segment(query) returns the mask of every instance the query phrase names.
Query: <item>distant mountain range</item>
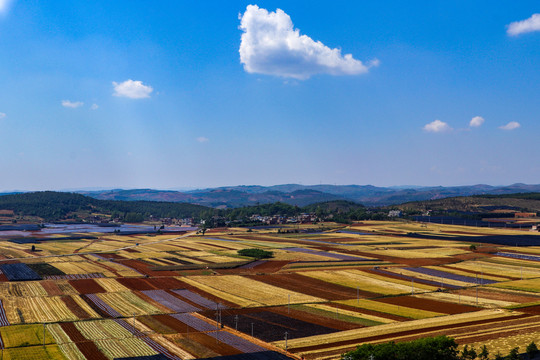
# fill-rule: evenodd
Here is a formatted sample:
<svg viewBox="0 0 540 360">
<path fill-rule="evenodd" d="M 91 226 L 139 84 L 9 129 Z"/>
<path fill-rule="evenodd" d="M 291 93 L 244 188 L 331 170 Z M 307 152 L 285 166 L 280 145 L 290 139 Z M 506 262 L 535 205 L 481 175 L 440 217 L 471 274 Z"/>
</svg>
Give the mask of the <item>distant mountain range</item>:
<svg viewBox="0 0 540 360">
<path fill-rule="evenodd" d="M 494 195 L 535 192 L 540 192 L 540 185 L 517 184 L 505 186 L 476 185 L 449 187 L 438 186 L 434 187 L 378 187 L 370 185 L 309 185 L 289 184 L 269 186 L 239 186 L 223 187 L 189 191 L 180 191 L 145 189 L 125 190 L 120 189 L 93 191 L 77 191 L 78 193 L 102 200 L 115 200 L 134 201 L 138 200 L 176 202 L 183 202 L 219 208 L 231 208 L 278 202 L 282 202 L 293 205 L 304 206 L 315 203 L 336 200 L 348 200 L 372 207 L 402 204 L 408 202 L 440 199 L 451 197 L 489 194 Z"/>
</svg>

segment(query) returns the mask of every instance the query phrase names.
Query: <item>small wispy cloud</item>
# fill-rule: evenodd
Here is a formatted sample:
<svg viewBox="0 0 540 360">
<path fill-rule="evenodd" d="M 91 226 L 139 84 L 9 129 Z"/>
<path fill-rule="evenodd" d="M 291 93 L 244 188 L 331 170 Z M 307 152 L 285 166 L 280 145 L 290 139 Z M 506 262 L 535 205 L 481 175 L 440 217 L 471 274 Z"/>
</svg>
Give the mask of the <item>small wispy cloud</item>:
<svg viewBox="0 0 540 360">
<path fill-rule="evenodd" d="M 114 96 L 131 98 L 132 99 L 136 99 L 149 98 L 151 93 L 153 92 L 153 88 L 151 86 L 145 85 L 140 81 L 135 81 L 130 79 L 120 83 L 112 82 L 114 89 Z"/>
<path fill-rule="evenodd" d="M 94 103 L 94 104 L 91 105 L 90 109 L 92 110 L 96 110 L 100 107 L 98 105 Z"/>
<path fill-rule="evenodd" d="M 5 118 L 7 115 L 4 113 L 0 112 L 0 119 Z"/>
<path fill-rule="evenodd" d="M 483 117 L 479 116 L 474 116 L 470 121 L 469 126 L 472 127 L 480 127 L 485 121 L 485 119 Z"/>
<path fill-rule="evenodd" d="M 77 101 L 73 102 L 69 100 L 62 100 L 61 104 L 62 104 L 63 107 L 70 108 L 76 108 L 80 107 L 84 105 L 84 103 L 80 101 Z"/>
<path fill-rule="evenodd" d="M 520 127 L 521 127 L 520 123 L 515 121 L 512 121 L 503 126 L 498 127 L 503 130 L 507 130 L 507 131 L 516 129 Z"/>
<path fill-rule="evenodd" d="M 507 34 L 511 36 L 516 36 L 525 33 L 540 31 L 540 13 L 534 13 L 531 17 L 524 20 L 510 23 L 507 27 Z"/>
<path fill-rule="evenodd" d="M 425 131 L 430 132 L 438 133 L 443 132 L 448 132 L 452 130 L 452 128 L 445 122 L 438 120 L 434 120 L 433 122 L 426 124 L 423 128 Z"/>
<path fill-rule="evenodd" d="M 202 137 L 198 137 L 196 140 L 201 143 L 204 143 L 209 141 L 210 140 L 206 137 L 200 136 Z"/>
<path fill-rule="evenodd" d="M 367 73 L 370 67 L 379 66 L 379 60 L 374 60 L 366 64 L 349 54 L 342 55 L 340 48 L 329 48 L 320 41 L 316 41 L 306 35 L 301 35 L 299 30 L 295 28 L 289 15 L 279 8 L 274 12 L 270 12 L 255 5 L 248 5 L 244 14 L 239 16 L 240 20 L 240 28 L 243 32 L 239 50 L 241 62 L 244 66 L 245 71 L 249 73 L 256 73 L 305 80 L 316 74 L 347 75 L 355 75 Z"/>
</svg>

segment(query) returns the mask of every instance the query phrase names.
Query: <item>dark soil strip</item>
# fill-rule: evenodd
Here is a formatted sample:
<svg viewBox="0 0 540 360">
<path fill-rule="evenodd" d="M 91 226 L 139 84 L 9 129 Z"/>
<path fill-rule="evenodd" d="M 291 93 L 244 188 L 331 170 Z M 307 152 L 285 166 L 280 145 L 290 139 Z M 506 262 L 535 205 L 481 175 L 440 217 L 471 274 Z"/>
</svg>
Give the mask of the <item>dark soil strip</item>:
<svg viewBox="0 0 540 360">
<path fill-rule="evenodd" d="M 389 297 L 377 299 L 377 301 L 389 304 L 430 311 L 448 314 L 457 314 L 467 312 L 471 312 L 479 310 L 479 308 L 473 306 L 456 304 L 429 299 L 419 298 L 411 296 L 399 296 L 397 297 Z"/>
<path fill-rule="evenodd" d="M 69 280 L 69 284 L 73 286 L 80 294 L 86 294 L 103 293 L 107 291 L 101 287 L 94 279 L 80 279 L 78 280 Z"/>
<path fill-rule="evenodd" d="M 60 323 L 61 328 L 62 328 L 73 342 L 83 342 L 88 340 L 80 333 L 80 332 L 72 322 L 68 322 L 64 323 Z"/>
<path fill-rule="evenodd" d="M 265 275 L 249 276 L 250 278 L 272 285 L 313 296 L 320 297 L 330 300 L 341 300 L 355 298 L 357 297 L 357 289 L 351 288 L 312 278 L 295 273 L 283 274 Z M 361 298 L 371 298 L 380 296 L 380 294 L 359 290 Z"/>
<path fill-rule="evenodd" d="M 63 296 L 61 298 L 71 312 L 76 316 L 81 319 L 90 319 L 91 317 L 80 305 L 76 303 L 74 299 L 70 296 Z"/>
<path fill-rule="evenodd" d="M 109 360 L 98 348 L 92 341 L 84 341 L 86 342 L 82 342 L 76 343 L 76 345 L 81 352 L 87 359 L 98 360 Z"/>
</svg>

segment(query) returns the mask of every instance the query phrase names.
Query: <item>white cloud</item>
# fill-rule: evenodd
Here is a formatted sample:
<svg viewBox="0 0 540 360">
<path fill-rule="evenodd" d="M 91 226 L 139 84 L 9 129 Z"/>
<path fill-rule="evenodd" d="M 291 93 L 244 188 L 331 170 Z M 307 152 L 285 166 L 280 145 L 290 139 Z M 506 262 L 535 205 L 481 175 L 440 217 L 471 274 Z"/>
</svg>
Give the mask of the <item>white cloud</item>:
<svg viewBox="0 0 540 360">
<path fill-rule="evenodd" d="M 474 116 L 470 121 L 469 126 L 472 127 L 480 127 L 485 121 L 485 119 L 483 117 L 479 116 Z"/>
<path fill-rule="evenodd" d="M 76 101 L 74 102 L 67 100 L 62 100 L 62 105 L 63 107 L 72 108 L 77 108 L 84 105 L 84 103 L 80 101 Z"/>
<path fill-rule="evenodd" d="M 241 62 L 248 73 L 256 73 L 286 77 L 304 80 L 316 74 L 347 75 L 355 75 L 368 72 L 369 67 L 379 65 L 379 60 L 374 60 L 366 65 L 349 54 L 342 55 L 341 50 L 337 48 L 331 49 L 319 41 L 315 41 L 306 35 L 300 35 L 299 29 L 294 29 L 291 19 L 283 10 L 278 9 L 274 12 L 270 12 L 255 5 L 248 5 L 244 14 L 240 16 L 241 23 L 240 28 L 243 32 L 239 51 Z"/>
<path fill-rule="evenodd" d="M 92 110 L 96 110 L 100 107 L 98 105 L 94 103 L 94 104 L 91 105 L 90 109 Z"/>
<path fill-rule="evenodd" d="M 202 137 L 198 137 L 196 140 L 201 143 L 208 142 L 209 140 L 208 138 L 204 137 L 200 136 Z"/>
<path fill-rule="evenodd" d="M 445 122 L 438 120 L 434 120 L 433 122 L 426 124 L 423 128 L 425 131 L 430 132 L 447 132 L 452 130 L 452 128 Z"/>
<path fill-rule="evenodd" d="M 153 90 L 152 86 L 145 85 L 140 81 L 135 81 L 130 79 L 121 83 L 113 82 L 112 83 L 114 87 L 114 96 L 125 97 L 135 99 L 149 98 Z"/>
<path fill-rule="evenodd" d="M 522 126 L 517 122 L 515 121 L 512 121 L 503 126 L 498 127 L 503 130 L 513 130 L 518 128 Z"/>
<path fill-rule="evenodd" d="M 0 112 L 0 119 L 5 118 L 7 115 L 4 113 Z"/>
<path fill-rule="evenodd" d="M 540 31 L 540 13 L 534 13 L 530 18 L 520 21 L 513 22 L 508 25 L 507 30 L 507 34 L 512 36 L 516 36 L 525 33 L 537 31 Z"/>
</svg>

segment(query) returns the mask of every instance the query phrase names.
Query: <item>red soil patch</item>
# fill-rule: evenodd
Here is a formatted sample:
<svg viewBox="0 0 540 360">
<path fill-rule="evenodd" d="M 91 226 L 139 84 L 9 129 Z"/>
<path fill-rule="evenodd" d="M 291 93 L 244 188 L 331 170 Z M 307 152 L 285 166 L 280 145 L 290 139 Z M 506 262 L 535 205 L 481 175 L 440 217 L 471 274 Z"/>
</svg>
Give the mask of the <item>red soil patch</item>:
<svg viewBox="0 0 540 360">
<path fill-rule="evenodd" d="M 5 282 L 9 281 L 5 274 L 1 273 L 3 274 L 0 274 L 0 282 Z"/>
<path fill-rule="evenodd" d="M 106 292 L 94 279 L 81 279 L 77 280 L 69 280 L 69 284 L 73 286 L 80 294 L 90 294 Z"/>
<path fill-rule="evenodd" d="M 540 305 L 537 305 L 533 306 L 525 307 L 521 308 L 517 309 L 517 310 L 531 314 L 540 315 Z"/>
<path fill-rule="evenodd" d="M 389 304 L 424 310 L 449 314 L 456 314 L 475 311 L 479 310 L 479 308 L 473 306 L 456 304 L 429 299 L 420 298 L 411 296 L 400 296 L 396 297 L 390 297 L 377 299 L 377 301 Z"/>
<path fill-rule="evenodd" d="M 76 346 L 87 359 L 98 360 L 108 360 L 108 358 L 102 353 L 101 352 L 95 344 L 94 342 L 90 341 L 86 341 L 84 342 L 76 343 Z"/>
<path fill-rule="evenodd" d="M 357 290 L 355 289 L 335 284 L 312 278 L 295 273 L 289 274 L 282 274 L 264 275 L 250 276 L 253 280 L 257 280 L 265 283 L 286 289 L 303 293 L 309 295 L 324 298 L 328 300 L 341 300 L 355 298 L 357 297 Z M 360 295 L 362 298 L 379 296 L 379 294 L 369 292 L 360 290 Z"/>
<path fill-rule="evenodd" d="M 209 246 L 215 247 L 220 249 L 231 250 L 236 250 L 233 248 L 227 247 L 219 245 L 208 243 L 201 242 L 201 244 L 203 244 Z"/>
<path fill-rule="evenodd" d="M 455 259 L 462 260 L 462 261 L 469 260 L 473 260 L 485 258 L 494 256 L 494 255 L 486 253 L 482 253 L 472 252 L 471 253 L 459 254 L 451 256 Z"/>
<path fill-rule="evenodd" d="M 127 287 L 131 290 L 152 290 L 156 288 L 150 284 L 149 284 L 147 280 L 143 278 L 117 278 L 116 280 L 123 285 Z"/>
<path fill-rule="evenodd" d="M 269 273 L 276 272 L 280 270 L 285 266 L 289 264 L 292 261 L 290 261 L 271 260 L 254 267 L 253 270 L 260 272 Z"/>
<path fill-rule="evenodd" d="M 160 278 L 150 278 L 146 279 L 149 284 L 153 286 L 154 286 L 155 289 L 161 289 L 165 290 L 174 289 L 178 289 L 185 288 L 186 284 L 183 282 L 177 279 L 170 277 L 164 277 Z"/>
<path fill-rule="evenodd" d="M 40 284 L 46 291 L 49 297 L 50 296 L 59 296 L 63 295 L 63 291 L 59 288 L 55 282 L 51 280 L 44 280 L 40 282 Z"/>
<path fill-rule="evenodd" d="M 80 333 L 80 332 L 72 322 L 68 322 L 64 323 L 60 323 L 61 328 L 62 328 L 73 342 L 83 342 L 88 340 Z"/>
<path fill-rule="evenodd" d="M 118 263 L 125 265 L 134 269 L 143 274 L 150 276 L 177 276 L 177 273 L 173 271 L 156 271 L 149 269 L 155 266 L 139 260 L 130 259 L 126 260 L 119 260 Z"/>
<path fill-rule="evenodd" d="M 63 296 L 61 298 L 71 312 L 76 316 L 81 319 L 87 319 L 91 318 L 90 314 L 89 314 L 81 307 L 76 303 L 74 299 L 69 296 Z"/>
<path fill-rule="evenodd" d="M 139 253 L 139 251 L 132 248 L 129 248 L 122 250 L 130 253 Z"/>
<path fill-rule="evenodd" d="M 119 259 L 121 260 L 126 259 L 126 258 L 120 255 L 113 253 L 100 253 L 99 255 L 102 257 L 109 259 Z"/>
<path fill-rule="evenodd" d="M 99 316 L 103 318 L 111 318 L 111 315 L 107 313 L 96 305 L 94 302 L 87 297 L 85 296 L 81 296 L 81 297 Z"/>
</svg>

